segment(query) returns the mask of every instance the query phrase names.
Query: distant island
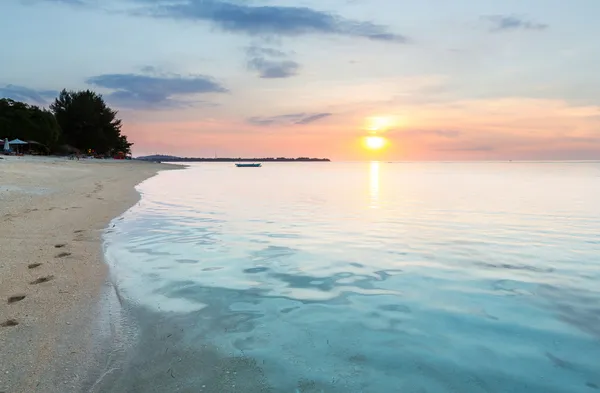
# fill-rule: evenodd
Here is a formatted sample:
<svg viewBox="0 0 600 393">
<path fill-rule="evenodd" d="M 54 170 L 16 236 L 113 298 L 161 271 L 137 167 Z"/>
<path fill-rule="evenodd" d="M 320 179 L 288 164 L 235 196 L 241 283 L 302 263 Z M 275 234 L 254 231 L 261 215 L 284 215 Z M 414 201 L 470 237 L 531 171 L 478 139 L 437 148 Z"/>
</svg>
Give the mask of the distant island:
<svg viewBox="0 0 600 393">
<path fill-rule="evenodd" d="M 330 159 L 326 158 L 313 158 L 305 157 L 291 158 L 281 157 L 273 158 L 275 157 L 257 158 L 209 158 L 187 157 L 181 157 L 166 155 L 150 155 L 135 158 L 136 160 L 160 162 L 330 162 Z"/>
</svg>

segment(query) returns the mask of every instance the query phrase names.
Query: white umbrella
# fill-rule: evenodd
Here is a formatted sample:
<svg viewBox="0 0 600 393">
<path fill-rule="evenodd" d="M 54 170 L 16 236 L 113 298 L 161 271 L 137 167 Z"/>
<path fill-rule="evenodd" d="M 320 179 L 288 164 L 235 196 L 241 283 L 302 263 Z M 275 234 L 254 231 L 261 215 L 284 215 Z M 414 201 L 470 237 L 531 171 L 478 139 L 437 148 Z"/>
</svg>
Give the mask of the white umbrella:
<svg viewBox="0 0 600 393">
<path fill-rule="evenodd" d="M 3 150 L 6 152 L 10 151 L 10 147 L 9 142 L 7 137 L 4 141 L 4 145 Z"/>
</svg>

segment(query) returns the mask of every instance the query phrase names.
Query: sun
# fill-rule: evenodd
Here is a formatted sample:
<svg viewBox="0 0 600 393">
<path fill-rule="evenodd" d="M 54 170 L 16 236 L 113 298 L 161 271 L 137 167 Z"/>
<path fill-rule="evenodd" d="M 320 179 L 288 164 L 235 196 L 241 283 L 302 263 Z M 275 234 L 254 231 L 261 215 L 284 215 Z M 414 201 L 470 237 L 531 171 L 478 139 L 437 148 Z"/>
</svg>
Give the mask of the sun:
<svg viewBox="0 0 600 393">
<path fill-rule="evenodd" d="M 387 142 L 385 138 L 378 136 L 369 136 L 365 138 L 365 145 L 368 149 L 373 150 L 379 150 L 383 148 L 386 144 Z"/>
</svg>

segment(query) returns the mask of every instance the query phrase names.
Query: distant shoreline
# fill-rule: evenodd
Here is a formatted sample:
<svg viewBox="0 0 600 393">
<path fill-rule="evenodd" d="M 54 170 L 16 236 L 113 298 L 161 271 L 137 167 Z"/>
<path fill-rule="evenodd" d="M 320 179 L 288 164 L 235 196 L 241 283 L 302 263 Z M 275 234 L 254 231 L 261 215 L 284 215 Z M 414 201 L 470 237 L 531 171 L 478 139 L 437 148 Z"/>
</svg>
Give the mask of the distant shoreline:
<svg viewBox="0 0 600 393">
<path fill-rule="evenodd" d="M 197 158 L 165 156 L 158 155 L 154 156 L 135 157 L 135 160 L 161 162 L 330 162 L 331 160 L 327 158 L 311 158 L 307 157 L 291 158 L 280 157 L 276 158 L 269 157 L 265 158 Z"/>
</svg>

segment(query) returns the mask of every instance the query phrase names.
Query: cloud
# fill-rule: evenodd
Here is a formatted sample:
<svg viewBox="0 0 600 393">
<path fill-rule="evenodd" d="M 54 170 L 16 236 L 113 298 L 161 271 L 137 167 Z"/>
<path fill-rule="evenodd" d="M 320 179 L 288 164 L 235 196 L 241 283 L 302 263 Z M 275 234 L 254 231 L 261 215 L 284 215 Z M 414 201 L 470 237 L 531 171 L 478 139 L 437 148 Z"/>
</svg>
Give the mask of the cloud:
<svg viewBox="0 0 600 393">
<path fill-rule="evenodd" d="M 506 15 L 492 15 L 481 17 L 492 24 L 491 31 L 495 32 L 515 30 L 543 30 L 549 27 L 547 24 L 543 24 L 530 21 L 521 18 L 516 16 Z"/>
<path fill-rule="evenodd" d="M 46 105 L 48 101 L 57 96 L 58 96 L 58 91 L 50 90 L 36 90 L 21 86 L 9 84 L 2 87 L 0 87 L 0 98 L 8 98 L 19 101 L 40 105 Z"/>
<path fill-rule="evenodd" d="M 296 75 L 300 65 L 294 61 L 289 60 L 287 61 L 273 61 L 262 58 L 255 58 L 248 61 L 248 67 L 249 69 L 258 71 L 261 78 L 271 79 L 276 78 L 287 78 Z"/>
<path fill-rule="evenodd" d="M 332 115 L 331 113 L 317 113 L 319 114 L 315 114 L 308 116 L 307 116 L 297 121 L 295 124 L 303 124 L 301 125 L 312 123 L 324 118 L 328 117 Z"/>
<path fill-rule="evenodd" d="M 496 150 L 496 147 L 488 145 L 474 145 L 476 146 L 453 147 L 441 147 L 433 148 L 433 150 L 443 152 L 491 152 Z"/>
<path fill-rule="evenodd" d="M 247 48 L 247 52 L 248 56 L 255 57 L 261 57 L 265 56 L 281 58 L 288 57 L 287 53 L 280 50 L 271 48 L 255 46 L 251 46 Z"/>
<path fill-rule="evenodd" d="M 63 3 L 73 5 L 86 5 L 87 3 L 86 1 L 80 0 L 49 0 L 52 2 Z"/>
<path fill-rule="evenodd" d="M 224 93 L 229 92 L 226 88 L 208 76 L 199 75 L 184 77 L 176 74 L 156 75 L 124 74 L 107 74 L 87 78 L 86 83 L 115 91 L 107 95 L 108 99 L 122 106 L 137 109 L 181 107 L 187 103 L 178 99 L 176 97 L 213 93 Z M 154 68 L 147 66 L 145 70 L 154 70 Z"/>
<path fill-rule="evenodd" d="M 76 6 L 88 6 L 92 5 L 89 0 L 22 0 L 23 3 L 28 4 L 39 2 L 55 3 Z"/>
<path fill-rule="evenodd" d="M 300 113 L 296 114 L 289 114 L 270 117 L 252 117 L 246 120 L 252 125 L 265 126 L 274 126 L 297 125 L 304 125 L 312 123 L 330 116 L 333 115 L 330 113 Z"/>
<path fill-rule="evenodd" d="M 246 65 L 249 70 L 253 71 L 257 71 L 260 77 L 268 79 L 281 78 L 287 78 L 297 75 L 300 66 L 297 62 L 285 58 L 289 56 L 284 52 L 276 49 L 263 47 L 252 46 L 247 49 L 248 60 Z"/>
<path fill-rule="evenodd" d="M 430 136 L 448 138 L 457 138 L 461 136 L 462 132 L 458 130 L 394 130 L 389 132 L 390 135 L 396 134 L 400 136 L 409 137 L 425 137 Z"/>
<path fill-rule="evenodd" d="M 244 3 L 237 3 L 219 0 L 183 0 L 175 2 L 171 0 L 136 0 L 145 5 L 134 14 L 185 20 L 209 22 L 225 31 L 236 33 L 242 33 L 259 36 L 296 36 L 308 34 L 327 34 L 360 37 L 376 41 L 383 41 L 403 43 L 408 42 L 408 37 L 390 32 L 387 27 L 370 22 L 347 19 L 341 16 L 305 7 L 261 5 L 261 6 Z"/>
<path fill-rule="evenodd" d="M 141 71 L 145 73 L 147 73 L 154 74 L 159 73 L 159 69 L 156 67 L 148 65 L 141 67 Z"/>
</svg>

